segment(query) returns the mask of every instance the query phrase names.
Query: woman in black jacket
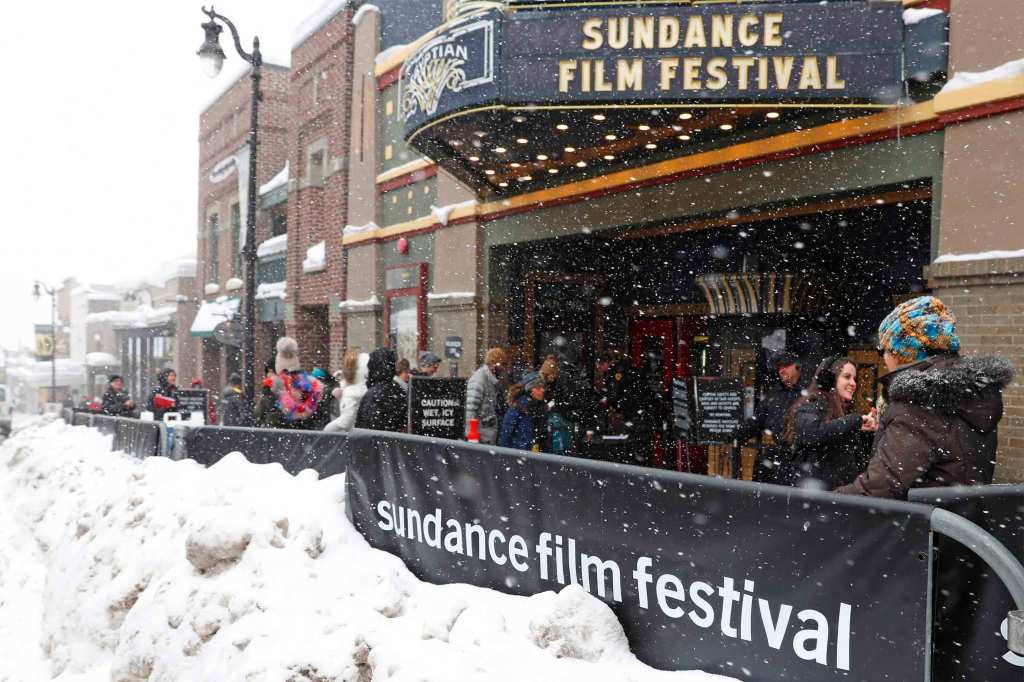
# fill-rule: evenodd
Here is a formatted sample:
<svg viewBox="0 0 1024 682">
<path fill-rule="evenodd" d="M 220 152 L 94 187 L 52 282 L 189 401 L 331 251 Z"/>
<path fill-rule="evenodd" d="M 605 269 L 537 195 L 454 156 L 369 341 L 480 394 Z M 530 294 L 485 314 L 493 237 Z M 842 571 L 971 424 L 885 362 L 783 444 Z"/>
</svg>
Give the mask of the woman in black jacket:
<svg viewBox="0 0 1024 682">
<path fill-rule="evenodd" d="M 877 428 L 876 410 L 864 416 L 852 411 L 856 384 L 856 365 L 847 357 L 829 357 L 819 365 L 806 395 L 797 400 L 787 416 L 783 439 L 791 448 L 791 459 L 781 466 L 779 484 L 798 485 L 813 479 L 828 490 L 850 483 L 864 470 L 870 458 L 871 435 Z"/>
</svg>

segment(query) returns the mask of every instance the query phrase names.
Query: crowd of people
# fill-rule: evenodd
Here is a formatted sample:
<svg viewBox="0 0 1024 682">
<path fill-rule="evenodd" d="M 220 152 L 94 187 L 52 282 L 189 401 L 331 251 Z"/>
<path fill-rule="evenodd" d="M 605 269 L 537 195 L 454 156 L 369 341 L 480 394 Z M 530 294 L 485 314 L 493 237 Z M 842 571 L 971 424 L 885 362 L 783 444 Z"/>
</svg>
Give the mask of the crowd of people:
<svg viewBox="0 0 1024 682">
<path fill-rule="evenodd" d="M 992 483 L 999 425 L 1003 412 L 1002 391 L 1013 379 L 1013 366 L 998 354 L 961 356 L 955 316 L 939 299 L 924 295 L 897 306 L 880 324 L 878 351 L 888 371 L 881 379 L 882 399 L 863 415 L 854 410 L 858 369 L 851 358 L 838 354 L 819 362 L 805 389 L 800 359 L 784 352 L 773 362 L 779 385 L 765 394 L 752 418 L 745 421 L 736 435 L 738 444 L 756 439 L 763 448 L 754 480 L 792 486 L 812 486 L 845 493 L 905 499 L 911 487 Z M 501 348 L 491 348 L 466 385 L 465 422 L 482 444 L 529 451 L 586 456 L 602 434 L 629 434 L 641 449 L 650 449 L 652 433 L 668 424 L 668 416 L 626 359 L 611 352 L 598 356 L 592 382 L 577 368 L 551 354 L 537 367 L 510 367 L 508 354 Z M 247 414 L 240 376 L 231 375 L 220 399 L 220 421 L 222 425 L 336 431 L 358 428 L 404 433 L 408 427 L 408 399 L 411 377 L 435 377 L 442 360 L 428 350 L 419 354 L 416 368 L 385 346 L 367 354 L 353 348 L 344 355 L 341 368 L 334 375 L 319 368 L 302 369 L 297 341 L 286 336 L 278 340 L 273 364 L 268 362 L 254 413 Z M 143 407 L 157 420 L 181 408 L 175 370 L 164 368 Z M 101 400 L 101 412 L 115 416 L 132 416 L 140 411 L 115 374 Z"/>
</svg>

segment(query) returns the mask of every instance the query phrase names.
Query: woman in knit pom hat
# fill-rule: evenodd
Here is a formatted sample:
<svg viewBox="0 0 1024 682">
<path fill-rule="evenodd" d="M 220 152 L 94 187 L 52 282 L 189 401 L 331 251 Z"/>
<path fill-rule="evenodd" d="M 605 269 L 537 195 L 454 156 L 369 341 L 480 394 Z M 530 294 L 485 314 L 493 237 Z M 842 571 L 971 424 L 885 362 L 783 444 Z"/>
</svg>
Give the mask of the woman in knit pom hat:
<svg viewBox="0 0 1024 682">
<path fill-rule="evenodd" d="M 882 415 L 874 442 L 872 458 L 866 471 L 851 484 L 838 488 L 839 492 L 900 499 L 906 499 L 909 488 L 992 483 L 997 445 L 997 427 L 1003 413 L 1002 391 L 1013 379 L 1013 366 L 999 354 L 980 354 L 961 357 L 955 316 L 938 298 L 923 295 L 898 305 L 879 326 L 879 350 L 889 372 L 880 379 L 888 405 Z"/>
</svg>

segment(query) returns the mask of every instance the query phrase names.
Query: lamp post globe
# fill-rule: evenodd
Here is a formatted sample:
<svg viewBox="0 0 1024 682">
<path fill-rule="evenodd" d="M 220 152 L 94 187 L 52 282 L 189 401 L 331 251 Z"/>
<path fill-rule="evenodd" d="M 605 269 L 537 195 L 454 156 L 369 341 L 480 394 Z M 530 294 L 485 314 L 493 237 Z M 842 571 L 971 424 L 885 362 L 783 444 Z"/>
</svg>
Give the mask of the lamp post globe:
<svg viewBox="0 0 1024 682">
<path fill-rule="evenodd" d="M 222 30 L 221 26 L 212 20 L 201 24 L 205 34 L 204 41 L 197 52 L 203 73 L 210 78 L 216 77 L 221 71 L 225 58 L 225 54 L 219 44 L 219 35 Z"/>
</svg>

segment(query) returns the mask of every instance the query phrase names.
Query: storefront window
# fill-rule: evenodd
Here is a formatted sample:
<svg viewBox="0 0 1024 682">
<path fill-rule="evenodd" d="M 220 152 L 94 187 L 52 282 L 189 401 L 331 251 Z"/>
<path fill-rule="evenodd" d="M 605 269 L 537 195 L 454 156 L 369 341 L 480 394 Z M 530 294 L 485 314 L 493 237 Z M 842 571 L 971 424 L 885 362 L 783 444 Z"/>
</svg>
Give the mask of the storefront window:
<svg viewBox="0 0 1024 682">
<path fill-rule="evenodd" d="M 386 292 L 385 323 L 388 345 L 395 350 L 400 358 L 408 358 L 414 365 L 419 351 L 426 347 L 426 299 L 427 265 L 421 263 L 412 265 L 389 268 L 385 275 Z"/>
<path fill-rule="evenodd" d="M 396 350 L 399 356 L 413 361 L 417 358 L 418 342 L 418 296 L 396 296 L 389 299 L 389 345 Z"/>
</svg>

